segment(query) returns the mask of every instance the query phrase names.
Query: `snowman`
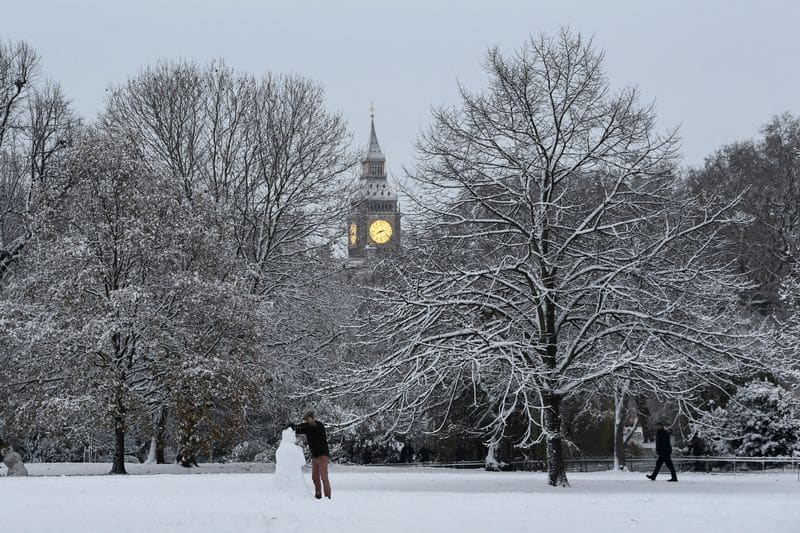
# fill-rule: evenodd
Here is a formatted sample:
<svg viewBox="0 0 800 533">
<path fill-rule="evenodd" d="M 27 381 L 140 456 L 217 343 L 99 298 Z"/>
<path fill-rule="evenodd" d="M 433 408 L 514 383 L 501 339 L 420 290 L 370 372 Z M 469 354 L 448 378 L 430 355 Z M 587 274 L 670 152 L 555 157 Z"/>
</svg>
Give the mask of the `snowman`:
<svg viewBox="0 0 800 533">
<path fill-rule="evenodd" d="M 297 444 L 295 431 L 291 428 L 287 428 L 282 431 L 282 438 L 276 453 L 276 467 L 275 476 L 277 489 L 285 496 L 306 498 L 312 493 L 303 476 L 302 469 L 306 462 L 302 448 Z"/>
</svg>

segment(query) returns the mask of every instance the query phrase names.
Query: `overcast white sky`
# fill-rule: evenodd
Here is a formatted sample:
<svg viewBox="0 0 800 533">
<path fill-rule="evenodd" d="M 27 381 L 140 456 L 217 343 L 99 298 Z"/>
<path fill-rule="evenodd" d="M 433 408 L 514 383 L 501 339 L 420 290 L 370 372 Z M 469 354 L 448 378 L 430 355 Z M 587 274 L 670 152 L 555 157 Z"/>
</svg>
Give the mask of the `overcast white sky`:
<svg viewBox="0 0 800 533">
<path fill-rule="evenodd" d="M 655 99 L 662 129 L 680 124 L 685 164 L 700 164 L 705 156 L 727 142 L 752 137 L 772 115 L 786 111 L 800 115 L 800 40 L 796 37 L 800 20 L 800 2 L 785 0 L 667 0 L 560 1 L 310 0 L 137 0 L 26 0 L 5 3 L 0 11 L 0 37 L 27 40 L 41 53 L 47 74 L 61 84 L 80 112 L 91 118 L 102 106 L 106 86 L 121 82 L 158 58 L 194 58 L 202 62 L 220 57 L 236 68 L 257 73 L 268 71 L 303 74 L 325 85 L 329 108 L 342 112 L 349 121 L 359 148 L 368 141 L 370 102 L 375 102 L 377 131 L 391 173 L 397 174 L 413 161 L 413 142 L 419 131 L 428 125 L 431 106 L 456 102 L 456 79 L 475 89 L 482 86 L 485 78 L 480 66 L 486 48 L 496 44 L 509 51 L 520 47 L 530 34 L 556 31 L 562 24 L 595 37 L 596 44 L 606 52 L 606 67 L 613 85 L 638 84 L 646 100 Z"/>
</svg>

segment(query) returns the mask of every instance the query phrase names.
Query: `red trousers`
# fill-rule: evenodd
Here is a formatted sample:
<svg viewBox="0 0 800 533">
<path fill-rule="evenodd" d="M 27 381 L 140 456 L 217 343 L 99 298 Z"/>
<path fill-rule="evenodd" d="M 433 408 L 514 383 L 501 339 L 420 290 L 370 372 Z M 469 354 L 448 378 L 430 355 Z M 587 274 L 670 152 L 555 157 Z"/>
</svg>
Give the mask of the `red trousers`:
<svg viewBox="0 0 800 533">
<path fill-rule="evenodd" d="M 312 458 L 312 479 L 315 489 L 315 496 L 321 496 L 324 487 L 324 495 L 329 498 L 331 497 L 331 489 L 328 474 L 329 456 L 320 456 Z"/>
</svg>

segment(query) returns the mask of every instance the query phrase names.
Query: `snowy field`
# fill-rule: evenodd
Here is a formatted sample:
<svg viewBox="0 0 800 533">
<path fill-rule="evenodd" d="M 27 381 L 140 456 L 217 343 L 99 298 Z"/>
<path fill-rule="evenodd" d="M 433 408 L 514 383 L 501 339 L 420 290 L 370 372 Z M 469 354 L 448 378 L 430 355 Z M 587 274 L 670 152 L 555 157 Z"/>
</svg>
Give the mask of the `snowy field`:
<svg viewBox="0 0 800 533">
<path fill-rule="evenodd" d="M 4 504 L 0 527 L 7 532 L 311 532 L 341 533 L 510 532 L 603 532 L 638 531 L 650 533 L 723 532 L 800 532 L 800 484 L 796 474 L 682 474 L 679 483 L 666 483 L 668 475 L 652 483 L 641 474 L 608 472 L 570 475 L 571 489 L 547 487 L 543 473 L 502 473 L 424 468 L 399 469 L 332 465 L 333 500 L 313 500 L 308 472 L 304 477 L 308 496 L 282 490 L 272 464 L 202 465 L 189 470 L 176 465 L 128 465 L 131 476 L 77 475 L 108 472 L 109 464 L 29 464 L 30 478 L 0 478 L 0 496 Z"/>
</svg>

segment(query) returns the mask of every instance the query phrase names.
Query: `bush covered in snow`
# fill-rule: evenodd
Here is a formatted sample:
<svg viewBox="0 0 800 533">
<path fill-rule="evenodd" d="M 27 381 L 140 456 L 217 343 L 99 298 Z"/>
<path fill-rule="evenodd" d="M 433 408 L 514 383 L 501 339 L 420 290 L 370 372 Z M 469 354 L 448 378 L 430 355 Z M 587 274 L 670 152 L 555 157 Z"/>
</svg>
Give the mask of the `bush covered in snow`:
<svg viewBox="0 0 800 533">
<path fill-rule="evenodd" d="M 696 427 L 698 434 L 710 442 L 712 453 L 727 455 L 762 457 L 790 455 L 800 449 L 800 408 L 797 400 L 784 388 L 764 380 L 752 382 L 742 387 L 731 397 L 726 406 L 716 408 L 702 417 Z"/>
</svg>

